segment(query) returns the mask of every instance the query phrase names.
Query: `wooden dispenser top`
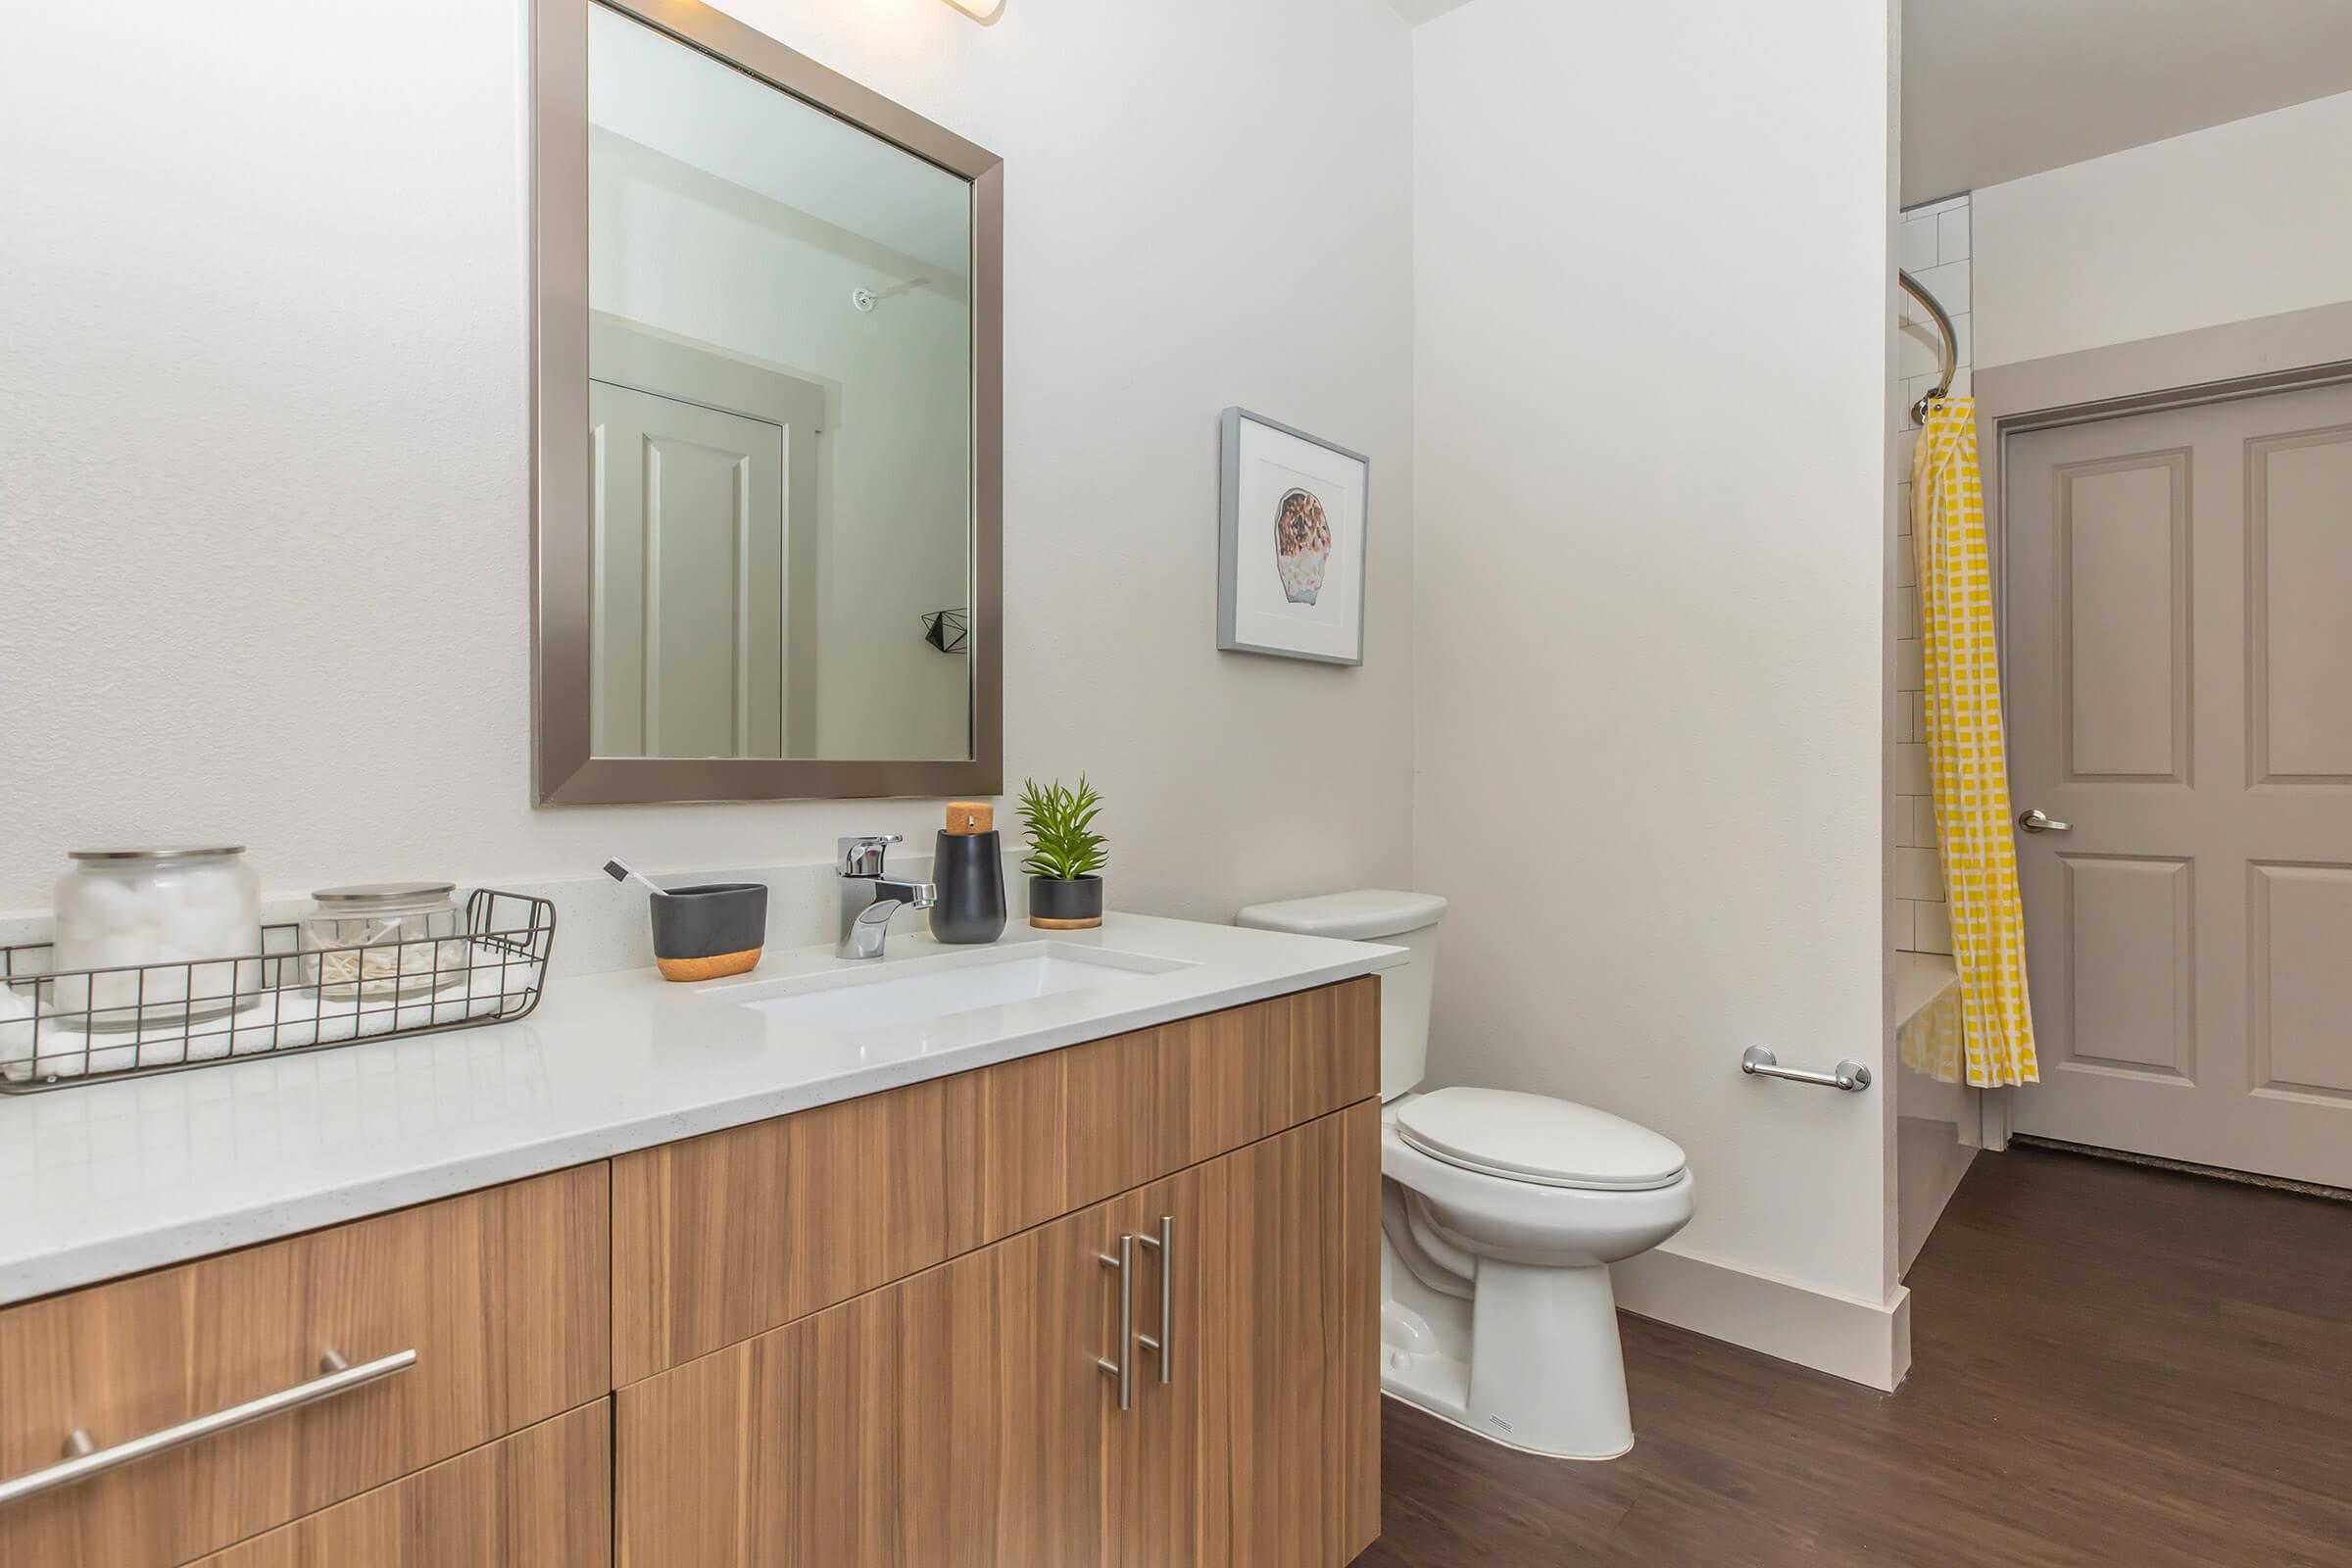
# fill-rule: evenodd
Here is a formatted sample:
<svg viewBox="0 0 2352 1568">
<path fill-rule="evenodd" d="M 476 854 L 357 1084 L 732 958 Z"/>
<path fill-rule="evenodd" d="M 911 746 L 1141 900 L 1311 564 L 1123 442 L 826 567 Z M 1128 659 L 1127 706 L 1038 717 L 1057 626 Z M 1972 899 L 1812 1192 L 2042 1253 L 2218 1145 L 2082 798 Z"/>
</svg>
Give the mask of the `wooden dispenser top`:
<svg viewBox="0 0 2352 1568">
<path fill-rule="evenodd" d="M 995 807 L 986 803 L 951 802 L 947 808 L 945 829 L 948 834 L 960 836 L 981 834 L 993 831 Z"/>
</svg>

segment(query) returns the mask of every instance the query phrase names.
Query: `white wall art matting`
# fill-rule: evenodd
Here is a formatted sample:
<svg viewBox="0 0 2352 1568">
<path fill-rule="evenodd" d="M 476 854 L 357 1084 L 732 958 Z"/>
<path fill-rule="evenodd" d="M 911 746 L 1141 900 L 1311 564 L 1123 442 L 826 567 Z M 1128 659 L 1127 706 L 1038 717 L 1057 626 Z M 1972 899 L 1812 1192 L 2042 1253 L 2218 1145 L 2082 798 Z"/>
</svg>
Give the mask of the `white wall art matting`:
<svg viewBox="0 0 2352 1568">
<path fill-rule="evenodd" d="M 1238 407 L 1223 413 L 1218 648 L 1353 665 L 1362 663 L 1368 459 Z"/>
</svg>

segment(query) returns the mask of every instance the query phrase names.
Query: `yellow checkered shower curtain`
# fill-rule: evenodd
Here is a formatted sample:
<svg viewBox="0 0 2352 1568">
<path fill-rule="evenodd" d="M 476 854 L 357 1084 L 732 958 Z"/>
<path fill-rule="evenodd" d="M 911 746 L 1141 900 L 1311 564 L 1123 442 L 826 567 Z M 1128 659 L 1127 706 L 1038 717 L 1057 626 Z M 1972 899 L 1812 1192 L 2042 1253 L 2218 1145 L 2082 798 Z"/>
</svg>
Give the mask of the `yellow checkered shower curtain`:
<svg viewBox="0 0 2352 1568">
<path fill-rule="evenodd" d="M 1931 405 L 1912 459 L 1912 503 L 1921 608 L 1927 739 L 1931 758 L 1935 814 L 1944 872 L 1960 1002 L 1960 1048 L 1907 1065 L 1957 1082 L 1963 1055 L 1967 1083 L 1983 1088 L 2038 1081 L 2025 961 L 2024 928 L 2008 792 L 1989 566 L 1972 398 L 1948 398 Z"/>
</svg>

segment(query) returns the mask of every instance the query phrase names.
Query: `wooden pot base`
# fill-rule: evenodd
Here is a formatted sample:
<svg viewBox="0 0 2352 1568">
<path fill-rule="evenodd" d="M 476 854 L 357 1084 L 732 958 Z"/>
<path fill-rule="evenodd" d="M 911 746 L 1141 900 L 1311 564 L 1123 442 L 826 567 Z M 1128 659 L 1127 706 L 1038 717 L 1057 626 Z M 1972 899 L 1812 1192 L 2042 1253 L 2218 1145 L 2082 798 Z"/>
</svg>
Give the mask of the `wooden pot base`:
<svg viewBox="0 0 2352 1568">
<path fill-rule="evenodd" d="M 657 967 L 664 979 L 673 982 L 695 982 L 741 974 L 754 969 L 760 960 L 764 949 L 755 948 L 732 953 L 694 958 L 657 958 Z"/>
</svg>

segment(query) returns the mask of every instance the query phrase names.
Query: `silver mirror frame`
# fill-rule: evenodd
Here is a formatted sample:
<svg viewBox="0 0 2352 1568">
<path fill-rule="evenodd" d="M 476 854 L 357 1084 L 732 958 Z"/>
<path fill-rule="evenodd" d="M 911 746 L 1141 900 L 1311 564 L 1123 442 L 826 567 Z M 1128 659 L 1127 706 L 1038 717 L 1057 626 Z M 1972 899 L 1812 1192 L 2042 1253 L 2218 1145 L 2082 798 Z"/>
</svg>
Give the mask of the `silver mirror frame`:
<svg viewBox="0 0 2352 1568">
<path fill-rule="evenodd" d="M 941 760 L 598 758 L 591 753 L 588 366 L 588 7 L 599 0 L 532 0 L 532 557 L 533 794 L 539 805 L 998 795 L 1003 785 L 1002 524 L 1003 340 L 1003 160 L 698 0 L 601 0 L 612 8 L 969 181 L 973 192 L 973 514 L 970 539 L 971 758 Z"/>
</svg>

